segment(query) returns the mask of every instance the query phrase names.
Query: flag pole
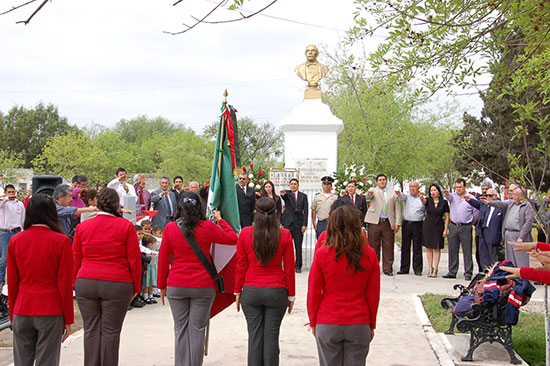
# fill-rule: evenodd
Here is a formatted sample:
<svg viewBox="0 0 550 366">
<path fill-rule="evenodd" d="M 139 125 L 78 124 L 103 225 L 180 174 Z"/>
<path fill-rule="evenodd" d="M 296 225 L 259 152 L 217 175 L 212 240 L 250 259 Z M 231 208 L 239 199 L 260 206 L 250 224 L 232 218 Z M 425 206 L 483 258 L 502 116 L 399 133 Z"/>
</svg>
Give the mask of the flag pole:
<svg viewBox="0 0 550 366">
<path fill-rule="evenodd" d="M 205 349 L 204 353 L 206 357 L 208 355 L 209 341 L 210 321 L 209 317 L 206 329 Z M 221 174 L 221 168 L 222 160 L 223 148 L 222 146 L 218 152 L 219 155 L 218 160 L 218 180 Z M 226 121 L 224 116 L 223 118 L 223 110 L 222 113 L 222 122 L 221 126 L 220 137 L 223 137 L 225 130 L 225 123 Z M 226 88 L 223 94 L 224 96 L 223 105 L 227 105 L 227 99 L 228 93 Z M 215 244 L 212 249 L 213 253 L 212 254 L 212 258 L 215 258 Z M 220 139 L 223 141 L 223 138 Z"/>
</svg>

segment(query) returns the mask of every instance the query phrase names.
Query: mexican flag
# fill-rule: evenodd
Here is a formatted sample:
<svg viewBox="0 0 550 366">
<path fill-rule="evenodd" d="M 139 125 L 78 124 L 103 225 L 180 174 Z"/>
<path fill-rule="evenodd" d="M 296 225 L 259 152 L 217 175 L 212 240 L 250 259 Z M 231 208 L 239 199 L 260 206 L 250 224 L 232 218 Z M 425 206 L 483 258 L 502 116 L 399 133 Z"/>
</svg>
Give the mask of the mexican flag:
<svg viewBox="0 0 550 366">
<path fill-rule="evenodd" d="M 230 224 L 238 235 L 241 229 L 236 187 L 234 176 L 234 169 L 240 165 L 239 152 L 236 142 L 238 134 L 235 110 L 232 106 L 224 102 L 221 109 L 221 114 L 214 155 L 209 194 L 207 204 L 207 216 L 210 216 L 211 211 L 216 209 L 221 211 L 222 218 Z M 215 267 L 224 279 L 226 292 L 223 294 L 217 293 L 211 311 L 211 318 L 235 302 L 235 298 L 233 294 L 236 257 L 236 246 L 214 244 L 212 251 Z"/>
</svg>

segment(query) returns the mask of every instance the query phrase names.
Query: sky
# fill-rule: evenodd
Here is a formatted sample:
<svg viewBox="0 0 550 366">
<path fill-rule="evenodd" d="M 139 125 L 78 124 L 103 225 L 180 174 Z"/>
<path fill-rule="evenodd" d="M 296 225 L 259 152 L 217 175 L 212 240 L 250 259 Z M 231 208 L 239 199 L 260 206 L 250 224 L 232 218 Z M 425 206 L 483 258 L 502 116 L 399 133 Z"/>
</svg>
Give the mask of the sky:
<svg viewBox="0 0 550 366">
<path fill-rule="evenodd" d="M 279 0 L 260 15 L 238 22 L 222 24 L 201 24 L 186 33 L 175 35 L 164 33 L 181 31 L 195 22 L 192 17 L 202 17 L 217 4 L 209 0 L 185 0 L 173 7 L 174 0 L 93 0 L 55 0 L 47 3 L 28 25 L 14 23 L 28 18 L 38 4 L 34 4 L 0 16 L 0 109 L 4 114 L 16 104 L 31 108 L 41 101 L 58 106 L 60 114 L 68 118 L 69 123 L 82 127 L 96 124 L 111 127 L 120 120 L 145 115 L 152 118 L 161 116 L 175 123 L 182 123 L 198 132 L 205 126 L 218 118 L 224 89 L 228 89 L 228 100 L 238 111 L 240 115 L 277 125 L 302 101 L 305 83 L 294 74 L 295 66 L 305 61 L 304 50 L 309 43 L 330 50 L 336 49 L 353 23 L 354 3 L 350 0 Z M 470 96 L 459 99 L 460 108 L 476 112 L 481 106 L 479 98 Z M 213 21 L 240 17 L 237 13 L 221 8 L 208 19 Z M 244 9 L 254 11 L 270 3 L 264 0 L 245 1 Z M 0 13 L 25 1 L 9 0 L 0 3 Z M 362 45 L 368 51 L 376 49 L 377 38 L 370 38 Z M 323 62 L 323 53 L 318 59 Z"/>
</svg>

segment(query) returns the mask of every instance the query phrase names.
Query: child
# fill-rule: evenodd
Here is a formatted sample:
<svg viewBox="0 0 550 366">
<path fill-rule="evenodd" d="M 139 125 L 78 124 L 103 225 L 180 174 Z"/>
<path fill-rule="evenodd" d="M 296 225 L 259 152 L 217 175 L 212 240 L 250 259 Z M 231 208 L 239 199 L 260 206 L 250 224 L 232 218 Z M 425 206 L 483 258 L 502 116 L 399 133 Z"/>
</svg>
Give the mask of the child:
<svg viewBox="0 0 550 366">
<path fill-rule="evenodd" d="M 142 227 L 145 234 L 151 234 L 152 228 L 152 222 L 149 220 L 142 220 L 141 223 L 141 227 Z"/>
<path fill-rule="evenodd" d="M 156 239 L 156 250 L 159 251 L 160 249 L 161 244 L 162 240 L 163 230 L 161 226 L 157 225 L 153 227 L 152 232 L 153 237 Z M 160 297 L 160 291 L 156 286 L 156 281 L 153 285 L 153 296 L 156 297 Z"/>
<path fill-rule="evenodd" d="M 138 237 L 139 242 L 141 243 L 141 241 L 144 235 L 142 226 L 138 225 L 134 225 L 135 230 Z"/>
<path fill-rule="evenodd" d="M 148 250 L 142 252 L 147 254 L 151 260 L 147 264 L 146 269 L 143 274 L 142 279 L 143 296 L 145 304 L 156 304 L 157 302 L 153 296 L 153 287 L 157 282 L 158 251 L 156 251 L 156 241 L 153 236 L 145 235 L 142 240 L 142 246 Z"/>
<path fill-rule="evenodd" d="M 157 225 L 153 227 L 151 234 L 155 237 L 156 241 L 156 250 L 160 250 L 160 246 L 162 241 L 163 230 L 162 227 Z"/>
</svg>

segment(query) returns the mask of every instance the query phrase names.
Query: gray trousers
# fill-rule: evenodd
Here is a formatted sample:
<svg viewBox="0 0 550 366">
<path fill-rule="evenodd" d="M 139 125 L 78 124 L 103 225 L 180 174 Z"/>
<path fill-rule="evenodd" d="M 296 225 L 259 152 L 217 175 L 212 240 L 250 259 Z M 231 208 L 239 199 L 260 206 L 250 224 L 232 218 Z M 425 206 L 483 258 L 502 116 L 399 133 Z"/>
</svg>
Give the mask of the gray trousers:
<svg viewBox="0 0 550 366">
<path fill-rule="evenodd" d="M 248 341 L 248 366 L 275 366 L 279 365 L 279 338 L 280 326 L 288 304 L 288 292 L 287 288 L 281 287 L 266 287 L 244 286 L 242 292 L 241 303 L 247 322 L 249 336 Z"/>
<path fill-rule="evenodd" d="M 120 337 L 123 323 L 133 292 L 133 284 L 128 282 L 119 282 L 77 278 L 75 285 L 76 297 L 83 320 L 84 326 L 84 366 L 118 366 Z"/>
<path fill-rule="evenodd" d="M 14 315 L 12 327 L 13 329 L 13 346 L 14 364 L 17 366 L 33 366 L 36 359 L 36 365 L 45 366 L 55 366 L 59 365 L 60 359 L 61 341 L 64 328 L 64 318 L 62 315 L 50 316 L 26 316 Z"/>
<path fill-rule="evenodd" d="M 459 252 L 460 244 L 462 244 L 464 267 L 464 275 L 472 276 L 473 269 L 472 250 L 472 224 L 464 225 L 458 225 L 450 223 L 449 227 L 448 244 L 449 248 L 448 253 L 449 262 L 448 267 L 448 274 L 456 276 L 459 268 Z"/>
<path fill-rule="evenodd" d="M 317 324 L 316 329 L 316 340 L 318 351 L 320 366 L 362 366 L 366 365 L 366 360 L 369 350 L 371 335 L 371 327 L 367 324 L 347 325 Z"/>
<path fill-rule="evenodd" d="M 171 309 L 174 321 L 175 341 L 175 366 L 199 366 L 203 364 L 205 345 L 205 331 L 209 319 L 211 307 L 216 293 L 215 288 L 196 288 L 174 287 L 167 287 L 167 295 Z"/>
<path fill-rule="evenodd" d="M 522 252 L 514 251 L 514 248 L 507 243 L 510 241 L 515 241 L 519 238 L 520 232 L 516 231 L 505 230 L 504 236 L 505 248 L 505 258 L 519 268 L 524 267 L 529 267 L 529 256 L 528 252 Z"/>
</svg>

